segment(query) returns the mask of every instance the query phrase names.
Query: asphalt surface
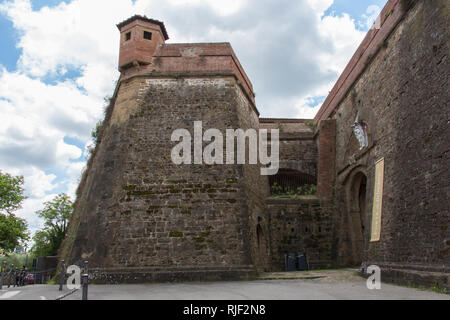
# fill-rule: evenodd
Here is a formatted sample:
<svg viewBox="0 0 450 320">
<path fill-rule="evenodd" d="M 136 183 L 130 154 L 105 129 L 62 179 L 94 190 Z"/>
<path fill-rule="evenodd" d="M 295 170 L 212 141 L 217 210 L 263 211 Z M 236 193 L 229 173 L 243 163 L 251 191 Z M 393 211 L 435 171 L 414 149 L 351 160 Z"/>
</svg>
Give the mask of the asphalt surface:
<svg viewBox="0 0 450 320">
<path fill-rule="evenodd" d="M 316 278 L 265 280 L 237 282 L 183 283 L 175 284 L 116 285 L 89 285 L 88 296 L 89 300 L 450 300 L 450 295 L 386 284 L 382 284 L 381 290 L 368 290 L 364 279 L 341 272 L 334 271 L 331 275 L 323 274 Z M 36 285 L 17 288 L 4 288 L 0 292 L 0 300 L 54 300 L 61 296 L 72 292 L 65 287 L 63 291 L 58 291 L 58 286 L 52 285 Z M 81 289 L 67 296 L 62 300 L 81 300 Z"/>
</svg>

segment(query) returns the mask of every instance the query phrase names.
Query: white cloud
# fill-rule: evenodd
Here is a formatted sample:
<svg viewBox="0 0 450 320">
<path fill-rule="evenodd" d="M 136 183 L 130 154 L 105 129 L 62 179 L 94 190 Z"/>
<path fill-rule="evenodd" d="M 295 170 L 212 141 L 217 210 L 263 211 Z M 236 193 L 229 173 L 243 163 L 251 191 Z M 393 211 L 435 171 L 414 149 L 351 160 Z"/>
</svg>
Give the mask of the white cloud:
<svg viewBox="0 0 450 320">
<path fill-rule="evenodd" d="M 28 145 L 26 152 L 48 159 L 50 165 L 53 157 L 64 159 L 73 159 L 82 155 L 72 146 L 67 145 L 61 142 L 66 135 L 84 140 L 89 137 L 89 131 L 96 119 L 102 115 L 102 104 L 103 100 L 84 93 L 71 81 L 62 82 L 55 85 L 46 84 L 39 79 L 34 79 L 22 73 L 17 72 L 11 73 L 3 69 L 0 73 L 0 111 L 2 115 L 2 125 L 0 129 L 0 151 L 0 165 L 7 151 L 2 148 L 17 147 L 21 144 Z M 45 153 L 46 148 L 52 148 L 54 152 Z"/>
<path fill-rule="evenodd" d="M 366 33 L 355 29 L 355 22 L 347 13 L 340 16 L 328 16 L 324 17 L 319 25 L 319 30 L 322 37 L 329 39 L 332 44 L 332 50 L 320 52 L 318 59 L 323 67 L 340 74 L 343 70 L 356 50 L 357 46 L 361 43 Z"/>
<path fill-rule="evenodd" d="M 0 169 L 25 175 L 27 192 L 30 197 L 19 214 L 30 220 L 34 229 L 39 224 L 33 213 L 62 189 L 73 196 L 84 164 L 85 146 L 90 144 L 90 131 L 102 116 L 104 97 L 112 95 L 115 81 L 119 75 L 117 68 L 119 44 L 119 35 L 116 24 L 135 14 L 142 14 L 165 22 L 172 42 L 230 42 L 254 85 L 257 96 L 257 103 L 263 117 L 289 117 L 312 118 L 320 106 L 316 97 L 326 96 L 365 34 L 357 30 L 355 23 L 348 15 L 325 15 L 326 10 L 333 4 L 333 0 L 136 0 L 95 0 L 74 0 L 34 12 L 29 0 L 17 0 L 0 3 L 0 11 L 12 21 L 19 35 L 17 46 L 22 52 L 16 71 L 9 72 L 0 66 Z M 78 147 L 64 142 L 67 136 L 79 140 Z M 367 19 L 372 18 L 375 8 L 368 7 Z"/>
<path fill-rule="evenodd" d="M 43 227 L 43 223 L 42 219 L 37 216 L 36 211 L 43 209 L 45 202 L 53 200 L 56 194 L 48 194 L 41 198 L 30 198 L 25 201 L 22 208 L 17 215 L 26 220 L 28 224 L 29 229 L 33 235 L 37 231 Z"/>
<path fill-rule="evenodd" d="M 334 0 L 307 0 L 308 3 L 313 10 L 320 16 L 322 16 L 327 9 L 333 4 Z"/>
<path fill-rule="evenodd" d="M 367 8 L 366 13 L 361 16 L 365 19 L 365 25 L 362 26 L 366 28 L 369 29 L 370 29 L 380 14 L 381 10 L 381 9 L 379 6 L 375 5 L 371 5 Z"/>
<path fill-rule="evenodd" d="M 297 118 L 304 119 L 313 119 L 319 110 L 323 102 L 322 100 L 319 100 L 319 102 L 314 103 L 314 100 L 312 96 L 310 96 L 302 99 L 296 103 L 297 108 L 298 112 L 296 115 Z"/>
<path fill-rule="evenodd" d="M 213 0 L 215 1 L 207 0 L 166 0 L 170 5 L 182 7 L 189 6 L 208 6 L 212 8 L 217 14 L 224 16 L 232 14 L 238 11 L 247 1 L 243 0 Z"/>
</svg>

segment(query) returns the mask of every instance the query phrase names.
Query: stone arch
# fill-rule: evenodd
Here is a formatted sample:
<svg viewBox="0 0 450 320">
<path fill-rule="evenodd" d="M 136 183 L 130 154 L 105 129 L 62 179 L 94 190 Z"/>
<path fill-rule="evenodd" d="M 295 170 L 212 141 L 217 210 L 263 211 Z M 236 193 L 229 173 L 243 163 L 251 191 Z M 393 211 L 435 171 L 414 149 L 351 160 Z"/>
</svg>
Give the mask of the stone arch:
<svg viewBox="0 0 450 320">
<path fill-rule="evenodd" d="M 316 160 L 312 161 L 304 160 L 288 160 L 281 158 L 280 161 L 280 168 L 287 170 L 294 170 L 315 177 L 317 176 L 317 162 Z"/>
<path fill-rule="evenodd" d="M 273 190 L 272 186 L 277 185 L 280 187 L 280 193 L 287 193 L 289 190 L 296 191 L 298 187 L 301 187 L 307 185 L 317 185 L 317 178 L 313 175 L 296 170 L 287 168 L 280 168 L 277 174 L 269 177 L 269 182 L 271 189 L 271 194 L 277 193 Z"/>
<path fill-rule="evenodd" d="M 363 166 L 358 166 L 352 170 L 345 181 L 347 216 L 345 220 L 347 224 L 344 228 L 348 234 L 347 238 L 349 241 L 348 246 L 349 264 L 356 266 L 361 264 L 364 259 L 364 252 L 366 245 L 368 235 L 369 225 L 367 210 L 367 180 L 367 169 Z"/>
<path fill-rule="evenodd" d="M 263 271 L 268 271 L 269 266 L 268 263 L 269 255 L 268 257 L 269 252 L 268 247 L 268 240 L 266 236 L 266 232 L 264 232 L 264 229 L 260 222 L 256 226 L 256 251 L 258 258 L 259 262 L 258 269 L 262 270 Z"/>
</svg>

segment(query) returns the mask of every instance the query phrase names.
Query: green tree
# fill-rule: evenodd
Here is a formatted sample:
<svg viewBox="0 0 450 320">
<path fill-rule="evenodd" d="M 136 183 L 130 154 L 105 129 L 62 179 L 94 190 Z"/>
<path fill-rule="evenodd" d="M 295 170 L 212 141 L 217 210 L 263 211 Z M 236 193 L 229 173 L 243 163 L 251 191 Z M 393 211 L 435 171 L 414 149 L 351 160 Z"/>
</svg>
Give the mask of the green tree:
<svg viewBox="0 0 450 320">
<path fill-rule="evenodd" d="M 34 244 L 32 251 L 34 256 L 53 256 L 57 255 L 58 250 L 66 234 L 69 219 L 73 211 L 73 203 L 70 198 L 70 197 L 65 194 L 60 194 L 51 201 L 44 203 L 44 209 L 36 212 L 38 216 L 44 219 L 44 227 L 33 236 Z"/>
<path fill-rule="evenodd" d="M 23 196 L 24 190 L 23 186 L 24 182 L 23 176 L 13 176 L 7 173 L 2 173 L 0 170 L 0 248 L 3 253 L 8 253 L 14 250 L 17 246 L 24 245 L 29 238 L 27 224 L 25 220 L 15 216 L 14 212 L 21 208 L 23 200 L 27 197 Z"/>
<path fill-rule="evenodd" d="M 24 185 L 24 176 L 17 176 L 15 177 L 7 173 L 2 173 L 0 170 L 0 213 L 6 214 L 11 214 L 15 211 L 21 208 L 23 200 L 26 198 L 23 194 L 24 192 L 23 183 Z"/>
<path fill-rule="evenodd" d="M 103 125 L 103 121 L 101 120 L 97 122 L 95 127 L 91 132 L 91 137 L 93 141 L 95 144 L 99 142 L 99 134 L 100 130 Z"/>
<path fill-rule="evenodd" d="M 16 247 L 20 246 L 24 246 L 29 239 L 29 235 L 28 228 L 27 224 L 25 220 L 15 216 L 14 214 L 0 214 L 0 245 L 1 251 L 5 253 L 9 253 L 13 251 Z"/>
</svg>

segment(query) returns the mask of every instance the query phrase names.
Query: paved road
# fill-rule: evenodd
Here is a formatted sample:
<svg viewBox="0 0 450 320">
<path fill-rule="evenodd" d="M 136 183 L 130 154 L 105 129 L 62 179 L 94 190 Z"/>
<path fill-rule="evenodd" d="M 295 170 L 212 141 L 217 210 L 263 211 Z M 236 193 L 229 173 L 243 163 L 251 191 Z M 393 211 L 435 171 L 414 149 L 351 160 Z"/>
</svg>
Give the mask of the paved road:
<svg viewBox="0 0 450 320">
<path fill-rule="evenodd" d="M 359 299 L 366 300 L 390 300 L 394 299 L 417 300 L 450 300 L 450 295 L 439 294 L 432 292 L 384 284 L 381 290 L 368 290 L 364 280 L 354 280 L 342 282 L 328 281 L 320 279 L 312 280 L 264 280 L 241 282 L 184 283 L 180 284 L 117 285 L 89 285 L 89 300 L 96 300 L 223 300 L 334 300 L 338 299 L 347 300 Z M 0 291 L 0 300 L 52 300 L 69 291 L 65 289 L 63 293 L 58 291 L 58 286 L 44 286 L 30 286 L 22 288 L 12 288 Z M 65 300 L 81 300 L 81 291 L 77 292 L 65 298 Z"/>
</svg>

